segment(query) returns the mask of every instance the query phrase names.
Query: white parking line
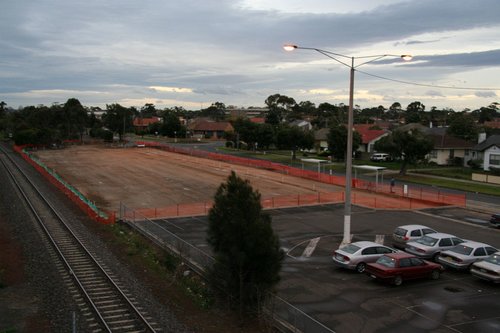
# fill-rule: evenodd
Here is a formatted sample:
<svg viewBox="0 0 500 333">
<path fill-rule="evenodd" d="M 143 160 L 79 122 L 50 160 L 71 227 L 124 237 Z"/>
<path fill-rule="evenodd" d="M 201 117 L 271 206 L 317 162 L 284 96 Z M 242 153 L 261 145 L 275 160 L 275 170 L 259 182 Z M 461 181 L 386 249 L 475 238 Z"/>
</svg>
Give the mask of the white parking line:
<svg viewBox="0 0 500 333">
<path fill-rule="evenodd" d="M 302 258 L 303 257 L 309 258 L 311 256 L 315 249 L 320 239 L 320 237 L 318 237 L 310 240 L 309 243 L 305 249 L 302 254 Z"/>
</svg>

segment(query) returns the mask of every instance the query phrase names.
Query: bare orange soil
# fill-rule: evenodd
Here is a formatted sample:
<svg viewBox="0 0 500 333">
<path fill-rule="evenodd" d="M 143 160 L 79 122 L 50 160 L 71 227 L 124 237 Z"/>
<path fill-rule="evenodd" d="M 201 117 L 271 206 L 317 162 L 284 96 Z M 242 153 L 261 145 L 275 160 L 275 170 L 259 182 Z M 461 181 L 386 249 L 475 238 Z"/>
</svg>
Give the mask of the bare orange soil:
<svg viewBox="0 0 500 333">
<path fill-rule="evenodd" d="M 117 211 L 121 202 L 132 208 L 145 208 L 164 207 L 177 204 L 206 202 L 211 201 L 216 190 L 233 169 L 240 177 L 249 180 L 254 189 L 258 189 L 263 198 L 295 194 L 309 194 L 319 192 L 341 192 L 343 188 L 264 170 L 163 151 L 151 148 L 109 148 L 102 146 L 74 146 L 61 150 L 43 150 L 35 153 L 43 163 L 53 169 L 88 198 L 96 203 L 98 207 L 108 210 Z"/>
</svg>

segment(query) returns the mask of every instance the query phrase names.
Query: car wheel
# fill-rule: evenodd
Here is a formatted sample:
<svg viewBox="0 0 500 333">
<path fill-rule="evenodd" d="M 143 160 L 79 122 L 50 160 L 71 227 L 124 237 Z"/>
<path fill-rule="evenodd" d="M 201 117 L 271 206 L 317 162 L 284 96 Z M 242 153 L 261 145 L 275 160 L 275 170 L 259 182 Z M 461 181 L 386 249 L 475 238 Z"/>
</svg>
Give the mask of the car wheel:
<svg viewBox="0 0 500 333">
<path fill-rule="evenodd" d="M 358 265 L 356 267 L 356 271 L 359 273 L 363 273 L 365 271 L 366 265 L 365 263 L 361 262 L 362 263 L 358 263 Z"/>
<path fill-rule="evenodd" d="M 441 253 L 435 253 L 432 258 L 432 259 L 434 262 L 438 262 L 438 258 L 440 254 Z"/>
<path fill-rule="evenodd" d="M 440 278 L 440 271 L 438 270 L 434 270 L 433 272 L 432 270 L 431 277 L 434 280 L 436 280 Z"/>
<path fill-rule="evenodd" d="M 394 285 L 399 286 L 403 283 L 403 280 L 401 276 L 396 276 L 393 281 Z"/>
</svg>

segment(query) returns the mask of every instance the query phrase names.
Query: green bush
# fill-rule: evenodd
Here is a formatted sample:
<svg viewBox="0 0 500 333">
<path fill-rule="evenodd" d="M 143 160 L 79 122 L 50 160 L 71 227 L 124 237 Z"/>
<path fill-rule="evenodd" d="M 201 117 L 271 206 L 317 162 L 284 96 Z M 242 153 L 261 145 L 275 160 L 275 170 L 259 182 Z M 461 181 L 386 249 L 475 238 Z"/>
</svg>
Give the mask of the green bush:
<svg viewBox="0 0 500 333">
<path fill-rule="evenodd" d="M 480 169 L 482 164 L 482 160 L 478 159 L 473 159 L 475 160 L 470 160 L 466 163 L 473 169 Z"/>
</svg>

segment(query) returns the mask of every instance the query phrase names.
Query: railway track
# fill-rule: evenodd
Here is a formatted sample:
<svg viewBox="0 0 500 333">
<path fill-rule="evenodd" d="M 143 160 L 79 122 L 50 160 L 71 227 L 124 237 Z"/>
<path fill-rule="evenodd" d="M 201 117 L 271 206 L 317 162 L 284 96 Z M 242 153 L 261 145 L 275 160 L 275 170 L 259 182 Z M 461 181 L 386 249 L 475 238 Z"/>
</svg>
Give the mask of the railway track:
<svg viewBox="0 0 500 333">
<path fill-rule="evenodd" d="M 99 259 L 92 254 L 86 241 L 76 233 L 65 219 L 45 197 L 42 192 L 29 178 L 20 166 L 3 147 L 0 147 L 0 160 L 38 224 L 44 232 L 48 241 L 58 256 L 62 264 L 72 278 L 74 284 L 79 290 L 79 294 L 85 301 L 86 306 L 90 309 L 91 317 L 85 320 L 95 323 L 89 325 L 93 332 L 158 332 L 162 330 L 144 312 L 134 299 L 106 266 L 99 263 Z"/>
</svg>

